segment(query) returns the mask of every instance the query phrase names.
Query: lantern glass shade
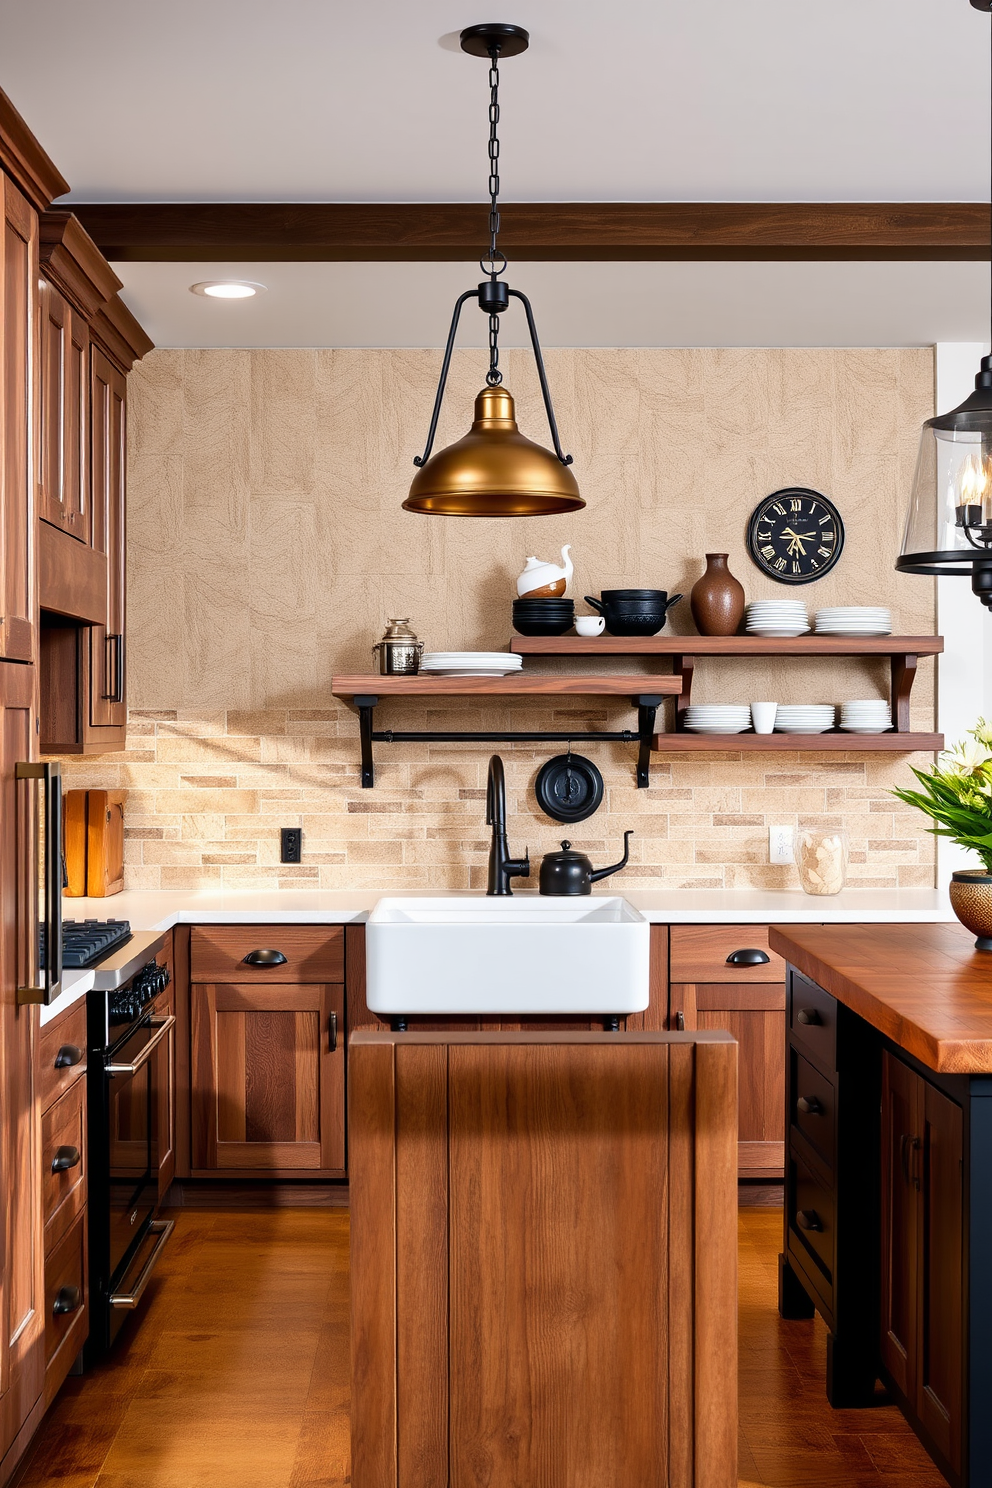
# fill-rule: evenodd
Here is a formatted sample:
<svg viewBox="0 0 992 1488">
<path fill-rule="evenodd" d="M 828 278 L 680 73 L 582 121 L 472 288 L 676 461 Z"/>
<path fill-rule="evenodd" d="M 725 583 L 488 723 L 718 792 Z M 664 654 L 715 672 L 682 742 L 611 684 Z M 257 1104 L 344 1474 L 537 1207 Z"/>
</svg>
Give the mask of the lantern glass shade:
<svg viewBox="0 0 992 1488">
<path fill-rule="evenodd" d="M 521 435 L 516 422 L 514 400 L 504 386 L 485 387 L 475 401 L 475 419 L 469 432 L 461 439 L 432 456 L 416 473 L 403 508 L 414 512 L 476 517 L 513 517 L 570 512 L 582 509 L 585 505 L 572 472 L 555 454 Z"/>
<path fill-rule="evenodd" d="M 922 429 L 908 517 L 897 567 L 903 571 L 928 574 L 971 574 L 976 560 L 992 559 L 992 447 L 992 409 L 975 408 L 928 420 Z"/>
</svg>

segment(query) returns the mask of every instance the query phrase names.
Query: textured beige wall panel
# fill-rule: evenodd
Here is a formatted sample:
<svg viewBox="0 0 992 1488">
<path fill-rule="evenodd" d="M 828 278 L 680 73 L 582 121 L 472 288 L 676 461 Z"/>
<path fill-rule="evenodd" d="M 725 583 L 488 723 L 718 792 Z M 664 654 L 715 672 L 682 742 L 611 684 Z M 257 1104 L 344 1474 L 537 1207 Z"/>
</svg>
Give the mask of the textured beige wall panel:
<svg viewBox="0 0 992 1488">
<path fill-rule="evenodd" d="M 743 546 L 747 515 L 764 494 L 793 482 L 820 488 L 839 505 L 848 531 L 845 552 L 833 574 L 799 593 L 812 604 L 890 603 L 899 631 L 926 634 L 934 629 L 933 585 L 893 570 L 920 422 L 933 412 L 933 356 L 927 349 L 784 350 L 552 350 L 546 357 L 563 439 L 589 507 L 575 516 L 508 522 L 429 519 L 399 510 L 426 432 L 440 358 L 435 350 L 154 351 L 132 374 L 129 463 L 129 642 L 132 715 L 127 753 L 67 765 L 68 783 L 127 787 L 129 885 L 480 887 L 485 877 L 484 782 L 487 745 L 379 746 L 377 789 L 360 790 L 356 718 L 328 694 L 333 671 L 365 670 L 388 615 L 407 613 L 431 649 L 505 646 L 515 577 L 529 552 L 548 558 L 572 542 L 577 597 L 615 584 L 648 584 L 688 593 L 709 550 L 725 551 L 751 599 L 784 592 L 754 569 Z M 656 756 L 650 791 L 633 789 L 632 748 L 589 746 L 607 779 L 605 806 L 573 836 L 601 862 L 615 858 L 624 826 L 635 827 L 629 885 L 786 886 L 795 873 L 766 864 L 769 823 L 844 823 L 852 833 L 852 880 L 867 885 L 932 884 L 934 853 L 920 820 L 887 794 L 908 763 L 889 756 L 728 754 Z M 823 700 L 887 695 L 885 666 L 832 659 L 824 662 L 711 662 L 696 669 L 698 700 Z M 448 705 L 393 703 L 388 719 L 405 728 L 617 728 L 629 725 L 630 710 L 596 699 L 483 705 L 463 698 Z M 540 855 L 563 834 L 534 804 L 533 777 L 555 746 L 507 748 L 511 843 Z M 456 352 L 437 443 L 465 433 L 482 372 L 479 352 Z M 547 440 L 539 389 L 529 354 L 511 349 L 501 361 L 525 434 Z M 933 664 L 923 662 L 914 700 L 914 727 L 933 727 Z M 295 869 L 278 864 L 278 827 L 304 826 L 304 863 Z M 692 632 L 687 601 L 671 614 L 675 632 Z"/>
</svg>

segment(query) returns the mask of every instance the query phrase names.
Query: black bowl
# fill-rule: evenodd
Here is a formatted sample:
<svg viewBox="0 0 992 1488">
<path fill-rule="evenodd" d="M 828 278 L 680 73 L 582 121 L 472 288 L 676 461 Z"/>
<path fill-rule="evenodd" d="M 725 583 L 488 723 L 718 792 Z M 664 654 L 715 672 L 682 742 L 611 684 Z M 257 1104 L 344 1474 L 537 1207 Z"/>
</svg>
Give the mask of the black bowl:
<svg viewBox="0 0 992 1488">
<path fill-rule="evenodd" d="M 513 600 L 514 607 L 519 607 L 531 609 L 546 608 L 552 609 L 574 608 L 574 600 L 562 598 L 545 598 L 533 599 L 525 597 Z"/>
<path fill-rule="evenodd" d="M 530 636 L 558 636 L 563 635 L 573 627 L 574 621 L 572 616 L 564 616 L 560 618 L 544 617 L 526 617 L 515 615 L 513 621 L 514 628 L 520 634 Z"/>
<path fill-rule="evenodd" d="M 611 613 L 606 622 L 606 631 L 613 636 L 653 636 L 664 628 L 666 621 L 666 615 L 663 611 L 626 614 Z"/>
</svg>

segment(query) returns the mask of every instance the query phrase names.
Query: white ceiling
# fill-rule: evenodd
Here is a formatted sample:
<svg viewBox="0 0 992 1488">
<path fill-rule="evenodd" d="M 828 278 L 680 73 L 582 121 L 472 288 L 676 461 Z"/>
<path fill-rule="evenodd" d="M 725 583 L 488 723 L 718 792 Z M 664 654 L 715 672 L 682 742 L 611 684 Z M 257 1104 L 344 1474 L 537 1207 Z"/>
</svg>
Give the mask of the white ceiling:
<svg viewBox="0 0 992 1488">
<path fill-rule="evenodd" d="M 459 52 L 453 33 L 479 19 L 511 19 L 532 29 L 532 50 L 504 65 L 502 178 L 506 200 L 967 200 L 987 197 L 989 173 L 989 21 L 963 0 L 615 0 L 516 0 L 500 8 L 471 0 L 121 0 L 0 0 L 0 82 L 67 177 L 77 200 L 476 200 L 485 193 L 486 65 Z"/>
<path fill-rule="evenodd" d="M 532 297 L 542 343 L 548 346 L 899 345 L 987 339 L 989 322 L 988 264 L 920 262 L 552 263 L 514 263 L 509 280 Z M 126 300 L 159 346 L 438 346 L 444 342 L 456 294 L 478 281 L 477 267 L 455 263 L 115 263 Z M 192 295 L 187 286 L 205 279 L 226 277 L 262 282 L 268 289 L 253 300 L 223 301 Z M 484 345 L 488 323 L 471 301 L 463 312 L 459 345 Z M 527 328 L 516 306 L 503 317 L 502 344 L 524 345 Z"/>
</svg>

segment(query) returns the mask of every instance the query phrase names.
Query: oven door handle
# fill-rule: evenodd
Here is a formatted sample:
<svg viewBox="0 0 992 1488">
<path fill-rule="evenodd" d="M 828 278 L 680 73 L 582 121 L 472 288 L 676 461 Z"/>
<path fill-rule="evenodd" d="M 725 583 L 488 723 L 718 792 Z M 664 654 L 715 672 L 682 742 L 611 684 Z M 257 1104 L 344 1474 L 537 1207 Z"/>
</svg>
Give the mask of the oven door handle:
<svg viewBox="0 0 992 1488">
<path fill-rule="evenodd" d="M 137 1306 L 146 1287 L 160 1255 L 174 1228 L 175 1220 L 155 1220 L 148 1226 L 148 1233 L 158 1235 L 155 1244 L 133 1287 L 127 1293 L 112 1293 L 109 1298 L 110 1307 L 117 1309 L 133 1309 Z"/>
<path fill-rule="evenodd" d="M 175 1016 L 170 1014 L 163 1018 L 151 1018 L 149 1026 L 158 1030 L 143 1048 L 137 1059 L 133 1063 L 125 1064 L 110 1063 L 105 1066 L 105 1073 L 109 1075 L 133 1075 L 147 1062 L 151 1055 L 176 1022 Z"/>
</svg>

